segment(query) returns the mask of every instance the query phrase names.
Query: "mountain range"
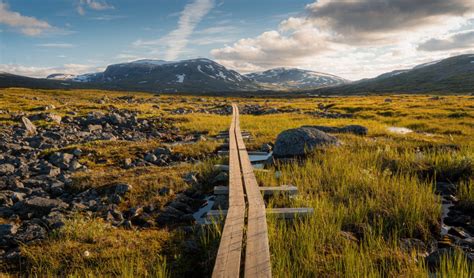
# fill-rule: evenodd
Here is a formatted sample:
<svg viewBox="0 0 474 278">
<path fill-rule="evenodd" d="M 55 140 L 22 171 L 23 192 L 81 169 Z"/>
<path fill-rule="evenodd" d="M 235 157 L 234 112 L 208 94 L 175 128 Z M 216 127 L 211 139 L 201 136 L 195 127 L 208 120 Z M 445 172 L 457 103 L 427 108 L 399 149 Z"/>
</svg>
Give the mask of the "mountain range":
<svg viewBox="0 0 474 278">
<path fill-rule="evenodd" d="M 447 92 L 465 93 L 474 91 L 474 55 L 466 54 L 416 66 L 411 69 L 398 70 L 380 75 L 374 78 L 351 82 L 335 75 L 294 68 L 277 68 L 249 74 L 241 74 L 225 67 L 211 60 L 202 58 L 178 61 L 168 61 L 147 59 L 124 63 L 109 65 L 103 72 L 75 75 L 58 73 L 49 75 L 45 78 L 33 78 L 5 73 L 0 73 L 0 88 L 11 87 L 43 88 L 48 89 L 75 89 L 79 88 L 90 89 L 122 90 L 173 93 L 238 92 L 257 92 L 282 91 L 294 93 L 339 94 L 381 93 L 396 92 L 400 93 Z"/>
</svg>

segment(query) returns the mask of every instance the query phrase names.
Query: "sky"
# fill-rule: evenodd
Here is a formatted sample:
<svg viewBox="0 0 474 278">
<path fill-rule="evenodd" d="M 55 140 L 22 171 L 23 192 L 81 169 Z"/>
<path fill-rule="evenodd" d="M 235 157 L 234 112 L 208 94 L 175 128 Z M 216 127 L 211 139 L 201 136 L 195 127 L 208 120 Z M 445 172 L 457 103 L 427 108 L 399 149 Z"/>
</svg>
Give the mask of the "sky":
<svg viewBox="0 0 474 278">
<path fill-rule="evenodd" d="M 53 73 L 78 74 L 103 71 L 107 65 L 141 59 L 180 60 L 194 58 L 209 58 L 241 73 L 260 71 L 276 67 L 295 67 L 333 74 L 352 80 L 374 77 L 389 71 L 409 68 L 415 65 L 466 53 L 474 53 L 474 0 L 266 0 L 66 0 L 0 0 L 0 71 L 35 77 L 44 77 Z"/>
</svg>

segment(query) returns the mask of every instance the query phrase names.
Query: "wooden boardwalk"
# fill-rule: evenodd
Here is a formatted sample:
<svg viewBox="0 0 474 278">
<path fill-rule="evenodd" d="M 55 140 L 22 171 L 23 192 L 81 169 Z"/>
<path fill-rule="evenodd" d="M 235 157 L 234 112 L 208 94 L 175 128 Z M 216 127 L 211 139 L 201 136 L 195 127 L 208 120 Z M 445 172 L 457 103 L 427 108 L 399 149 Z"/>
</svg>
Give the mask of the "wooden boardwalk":
<svg viewBox="0 0 474 278">
<path fill-rule="evenodd" d="M 233 104 L 233 115 L 228 137 L 229 143 L 229 209 L 227 210 L 225 222 L 212 277 L 240 277 L 242 252 L 245 246 L 244 267 L 244 277 L 271 277 L 271 268 L 267 226 L 265 204 L 256 180 L 253 170 L 244 142 L 240 126 L 239 117 L 239 113 L 237 105 Z M 246 243 L 244 247 L 243 242 Z"/>
</svg>

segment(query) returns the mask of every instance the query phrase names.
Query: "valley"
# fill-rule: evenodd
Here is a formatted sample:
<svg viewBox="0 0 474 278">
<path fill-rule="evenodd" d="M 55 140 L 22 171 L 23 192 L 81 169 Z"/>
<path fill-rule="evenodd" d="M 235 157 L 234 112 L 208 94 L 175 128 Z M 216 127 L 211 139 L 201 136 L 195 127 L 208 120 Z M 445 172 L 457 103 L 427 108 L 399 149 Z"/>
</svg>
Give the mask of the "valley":
<svg viewBox="0 0 474 278">
<path fill-rule="evenodd" d="M 221 97 L 84 90 L 8 88 L 0 90 L 0 193 L 1 273 L 7 277 L 21 274 L 42 276 L 209 277 L 213 269 L 222 232 L 222 223 L 216 222 L 206 225 L 194 215 L 205 207 L 215 210 L 227 209 L 227 195 L 215 194 L 215 186 L 228 186 L 229 176 L 226 171 L 225 140 L 222 136 L 231 124 L 232 102 L 239 106 L 241 127 L 249 137 L 244 141 L 248 151 L 268 153 L 272 157 L 255 166 L 254 173 L 260 187 L 295 186 L 299 192 L 296 196 L 278 195 L 266 200 L 266 208 L 305 207 L 314 209 L 312 214 L 290 221 L 267 216 L 268 236 L 273 277 L 345 277 L 355 274 L 363 277 L 424 276 L 438 274 L 444 277 L 468 277 L 473 275 L 474 146 L 472 140 L 474 133 L 474 100 L 472 96 L 454 95 L 450 96 L 393 94 L 389 95 L 285 98 L 263 98 Z"/>
</svg>

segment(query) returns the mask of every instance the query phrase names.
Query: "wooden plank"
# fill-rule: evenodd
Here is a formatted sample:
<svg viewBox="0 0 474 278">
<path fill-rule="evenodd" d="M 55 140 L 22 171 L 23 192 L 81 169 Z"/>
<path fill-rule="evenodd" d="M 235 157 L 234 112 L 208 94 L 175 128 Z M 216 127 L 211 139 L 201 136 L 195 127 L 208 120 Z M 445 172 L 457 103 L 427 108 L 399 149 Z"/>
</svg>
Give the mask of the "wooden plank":
<svg viewBox="0 0 474 278">
<path fill-rule="evenodd" d="M 250 151 L 249 150 L 248 155 L 269 155 L 269 153 L 268 152 L 256 151 Z M 227 156 L 229 153 L 229 151 L 218 151 L 217 153 L 218 155 Z"/>
<path fill-rule="evenodd" d="M 266 214 L 271 217 L 275 217 L 277 219 L 288 220 L 307 217 L 314 213 L 314 208 L 270 208 L 265 210 Z M 211 210 L 206 214 L 206 218 L 209 220 L 219 221 L 226 218 L 228 210 Z"/>
<path fill-rule="evenodd" d="M 238 120 L 237 112 L 234 108 L 232 122 L 229 131 L 229 210 L 227 214 L 213 271 L 212 277 L 240 277 L 241 260 L 243 233 L 245 222 L 245 203 L 241 173 L 238 150 L 235 134 L 236 123 Z"/>
<path fill-rule="evenodd" d="M 271 209 L 267 209 L 266 212 L 267 215 L 275 217 L 278 219 L 282 219 L 291 220 L 291 219 L 307 217 L 314 213 L 314 209 L 312 208 L 273 208 Z"/>
<path fill-rule="evenodd" d="M 296 186 L 288 185 L 281 185 L 283 186 L 265 187 L 259 187 L 260 192 L 265 196 L 270 196 L 278 194 L 296 195 L 298 190 Z M 230 192 L 228 186 L 215 186 L 214 189 L 214 195 L 226 195 Z"/>
<path fill-rule="evenodd" d="M 244 142 L 243 138 L 240 132 L 240 123 L 238 119 L 235 124 L 237 147 L 238 147 L 241 169 L 243 177 L 243 182 L 247 198 L 248 207 L 245 262 L 245 266 L 244 277 L 271 277 L 271 267 L 268 237 L 268 231 L 266 219 L 265 205 L 256 180 L 253 170 Z M 237 120 L 239 116 L 236 104 L 233 104 L 234 109 L 237 110 Z"/>
</svg>

